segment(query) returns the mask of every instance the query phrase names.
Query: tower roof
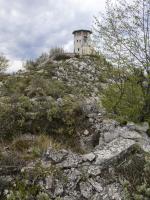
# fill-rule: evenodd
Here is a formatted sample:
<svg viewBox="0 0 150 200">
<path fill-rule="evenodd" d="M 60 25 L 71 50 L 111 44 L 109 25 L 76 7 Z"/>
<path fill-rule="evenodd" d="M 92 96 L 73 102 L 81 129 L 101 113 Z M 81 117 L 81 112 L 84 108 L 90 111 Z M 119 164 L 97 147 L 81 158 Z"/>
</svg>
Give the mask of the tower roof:
<svg viewBox="0 0 150 200">
<path fill-rule="evenodd" d="M 92 34 L 92 31 L 84 29 L 79 29 L 81 30 L 77 30 L 73 31 L 72 35 L 73 34 L 80 32 L 87 32 L 91 34 Z"/>
</svg>

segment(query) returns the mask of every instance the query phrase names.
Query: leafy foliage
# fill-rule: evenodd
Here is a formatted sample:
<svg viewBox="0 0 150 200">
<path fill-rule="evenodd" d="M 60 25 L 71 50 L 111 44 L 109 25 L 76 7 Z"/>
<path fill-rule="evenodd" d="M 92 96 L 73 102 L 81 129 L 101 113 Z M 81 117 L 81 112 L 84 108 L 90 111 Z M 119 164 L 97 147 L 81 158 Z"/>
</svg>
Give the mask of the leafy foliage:
<svg viewBox="0 0 150 200">
<path fill-rule="evenodd" d="M 95 37 L 99 48 L 109 61 L 110 60 L 114 67 L 120 69 L 115 71 L 108 71 L 111 77 L 110 80 L 111 80 L 110 84 L 105 92 L 104 91 L 103 105 L 105 105 L 107 110 L 114 114 L 118 115 L 118 117 L 126 120 L 141 121 L 145 120 L 149 121 L 150 115 L 149 116 L 150 110 L 150 53 L 149 49 L 150 39 L 150 0 L 143 0 L 141 1 L 137 0 L 129 2 L 130 1 L 123 1 L 117 0 L 115 4 L 112 0 L 107 0 L 106 5 L 106 13 L 100 17 L 96 17 L 94 26 L 95 32 Z"/>
<path fill-rule="evenodd" d="M 23 134 L 29 132 L 35 134 L 42 133 L 57 134 L 61 132 L 61 134 L 69 135 L 75 133 L 76 124 L 78 120 L 78 116 L 83 114 L 80 111 L 77 115 L 77 110 L 80 110 L 80 99 L 67 95 L 72 92 L 72 88 L 66 85 L 61 81 L 56 80 L 52 80 L 43 74 L 40 76 L 35 72 L 34 74 L 23 78 L 15 76 L 8 77 L 3 85 L 3 90 L 2 96 L 0 100 L 0 110 L 1 108 L 0 117 L 0 129 L 2 138 L 10 139 L 15 136 L 19 134 Z"/>
<path fill-rule="evenodd" d="M 50 168 L 48 168 L 46 169 L 41 166 L 37 164 L 37 166 L 35 166 L 34 170 L 30 170 L 30 172 L 26 171 L 21 174 L 15 181 L 15 184 L 12 184 L 9 189 L 8 194 L 6 194 L 6 199 L 9 200 L 19 200 L 17 199 L 28 200 L 32 199 L 39 200 L 49 200 L 50 198 L 50 196 L 45 192 L 40 184 L 38 184 L 38 181 L 45 177 L 45 176 L 50 174 L 54 172 L 54 169 Z"/>
<path fill-rule="evenodd" d="M 6 57 L 2 55 L 0 55 L 0 72 L 1 72 L 5 71 L 8 66 L 8 61 Z"/>
<path fill-rule="evenodd" d="M 56 56 L 64 54 L 64 49 L 60 47 L 54 47 L 56 48 L 51 48 L 50 51 L 50 56 Z"/>
<path fill-rule="evenodd" d="M 142 89 L 137 83 L 137 80 L 133 77 L 129 77 L 131 78 L 121 83 L 113 83 L 109 85 L 107 89 L 104 90 L 103 95 L 102 102 L 105 107 L 109 113 L 113 113 L 111 114 L 116 118 L 121 121 L 133 121 L 137 122 L 141 120 L 140 119 L 144 103 L 144 97 Z"/>
<path fill-rule="evenodd" d="M 117 172 L 122 174 L 120 178 L 122 178 L 122 181 L 121 181 L 124 187 L 124 191 L 125 193 L 126 199 L 141 200 L 148 200 L 150 197 L 150 182 L 149 178 L 150 172 L 150 156 L 149 154 L 145 154 L 141 155 L 141 154 L 142 153 L 138 152 L 139 156 L 140 154 L 141 156 L 140 158 L 136 156 L 137 157 L 131 157 L 130 160 L 126 161 L 125 160 L 124 167 L 122 167 L 122 172 L 120 171 Z"/>
</svg>

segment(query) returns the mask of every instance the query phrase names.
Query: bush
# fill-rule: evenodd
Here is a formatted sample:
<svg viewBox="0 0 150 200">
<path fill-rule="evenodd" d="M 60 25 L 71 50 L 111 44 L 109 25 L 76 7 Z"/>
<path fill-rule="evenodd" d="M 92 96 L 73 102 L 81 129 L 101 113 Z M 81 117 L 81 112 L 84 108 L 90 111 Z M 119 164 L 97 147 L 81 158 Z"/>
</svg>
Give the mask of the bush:
<svg viewBox="0 0 150 200">
<path fill-rule="evenodd" d="M 25 123 L 26 121 L 26 112 L 27 112 L 32 108 L 30 100 L 28 97 L 23 96 L 17 97 L 18 96 L 10 98 L 5 99 L 4 98 L 2 102 L 0 102 L 0 111 L 1 109 L 0 116 L 0 127 L 1 137 L 7 139 L 11 139 L 17 135 L 22 133 L 26 131 Z"/>
<path fill-rule="evenodd" d="M 17 139 L 13 142 L 12 147 L 15 151 L 21 152 L 25 152 L 23 151 L 28 150 L 31 144 L 32 143 L 27 140 L 23 139 Z"/>
<path fill-rule="evenodd" d="M 63 55 L 64 53 L 64 49 L 60 47 L 57 47 L 50 49 L 50 53 L 49 53 L 51 58 L 52 57 L 54 56 L 54 57 L 59 55 Z"/>
<path fill-rule="evenodd" d="M 68 55 L 64 53 L 63 54 L 59 54 L 54 57 L 54 60 L 58 61 L 70 59 L 71 57 Z"/>
<path fill-rule="evenodd" d="M 9 98 L 0 104 L 0 110 L 1 108 L 0 117 L 0 126 L 1 138 L 9 140 L 19 135 L 28 133 L 37 134 L 47 133 L 52 136 L 70 137 L 71 136 L 75 137 L 78 129 L 80 129 L 85 118 L 81 108 L 81 100 L 73 96 L 62 94 L 61 103 L 57 102 L 54 98 L 50 97 L 37 98 L 33 100 L 26 96 L 21 96 L 13 98 Z M 15 145 L 18 150 L 21 151 L 25 149 L 24 145 L 26 144 L 21 145 L 23 141 L 18 141 Z M 55 89 L 50 92 L 55 93 Z M 56 93 L 60 90 L 56 89 Z M 54 93 L 53 96 L 57 96 Z M 59 95 L 61 95 L 61 90 Z M 57 84 L 55 87 L 57 88 Z M 58 84 L 58 88 L 60 87 Z"/>
<path fill-rule="evenodd" d="M 31 70 L 24 73 L 20 75 L 16 74 L 15 75 L 4 78 L 2 88 L 0 102 L 0 134 L 1 138 L 9 140 L 19 135 L 29 133 L 36 135 L 46 133 L 55 138 L 59 138 L 59 136 L 69 138 L 76 136 L 77 129 L 82 125 L 82 120 L 84 116 L 81 109 L 80 103 L 80 99 L 76 97 L 77 93 L 81 96 L 81 87 L 77 86 L 71 86 L 66 84 L 65 80 L 61 81 L 52 79 L 52 77 L 56 76 L 56 68 L 55 63 L 47 62 L 48 54 L 44 54 L 34 61 L 27 61 L 27 68 Z M 66 56 L 62 49 L 56 48 L 57 49 L 52 49 L 50 55 Z M 69 95 L 71 94 L 75 94 L 74 96 Z M 41 63 L 43 65 L 41 68 Z"/>
<path fill-rule="evenodd" d="M 68 180 L 67 180 L 66 176 L 64 176 L 61 169 L 52 165 L 48 167 L 43 166 L 41 162 L 37 162 L 32 168 L 22 168 L 21 172 L 18 174 L 14 176 L 12 180 L 9 180 L 9 183 L 2 180 L 0 180 L 1 185 L 0 186 L 0 190 L 2 193 L 0 194 L 0 198 L 4 200 L 51 200 L 51 196 L 53 197 L 50 192 L 46 190 L 46 187 L 45 178 L 49 176 L 54 177 L 54 179 L 58 180 L 65 183 L 65 185 Z M 61 199 L 58 197 L 54 198 L 57 199 Z M 53 184 L 53 188 L 51 189 L 55 189 Z"/>
<path fill-rule="evenodd" d="M 127 121 L 132 121 L 136 122 L 140 121 L 140 119 L 142 111 L 144 104 L 144 96 L 143 91 L 140 85 L 138 83 L 137 85 L 137 80 L 133 78 L 134 79 L 128 79 L 121 82 L 122 83 L 115 82 L 109 85 L 103 92 L 103 94 L 102 103 L 108 112 L 112 114 L 113 117 L 122 122 Z"/>
<path fill-rule="evenodd" d="M 1 53 L 0 58 L 0 72 L 4 72 L 7 68 L 8 66 L 8 62 L 7 58 L 3 55 Z"/>
<path fill-rule="evenodd" d="M 30 78 L 25 76 L 24 78 L 20 77 L 11 76 L 7 78 L 4 82 L 2 88 L 2 95 L 5 96 L 13 96 L 17 95 L 15 96 L 21 95 L 23 94 L 24 96 L 24 92 L 30 81 Z"/>
<path fill-rule="evenodd" d="M 51 194 L 46 191 L 44 184 L 42 185 L 40 184 L 46 177 L 51 175 L 53 178 L 53 176 L 58 179 L 60 180 L 64 178 L 61 169 L 53 167 L 55 166 L 48 167 L 44 167 L 40 164 L 42 163 L 37 163 L 32 169 L 26 170 L 20 174 L 18 175 L 20 176 L 15 177 L 15 183 L 14 180 L 8 189 L 8 192 L 6 196 L 6 200 L 29 200 L 33 199 L 38 200 L 50 200 L 51 198 Z"/>
<path fill-rule="evenodd" d="M 126 194 L 127 199 L 140 200 L 146 200 L 150 199 L 150 178 L 149 180 L 150 174 L 150 156 L 149 154 L 145 155 L 141 155 L 139 154 L 137 157 L 133 158 L 133 160 L 128 161 L 128 163 L 125 168 L 122 175 L 124 176 L 124 181 L 123 183 L 125 191 L 125 196 Z M 125 171 L 126 169 L 126 173 Z M 139 156 L 140 155 L 140 158 Z"/>
</svg>

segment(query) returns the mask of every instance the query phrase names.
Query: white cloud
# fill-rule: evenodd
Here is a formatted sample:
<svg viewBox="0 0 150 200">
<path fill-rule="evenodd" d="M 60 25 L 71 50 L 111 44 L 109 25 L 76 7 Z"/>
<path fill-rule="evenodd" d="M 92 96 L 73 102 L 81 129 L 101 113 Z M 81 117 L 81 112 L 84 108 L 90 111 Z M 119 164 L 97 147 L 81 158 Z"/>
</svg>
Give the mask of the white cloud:
<svg viewBox="0 0 150 200">
<path fill-rule="evenodd" d="M 49 49 L 55 46 L 64 46 L 68 50 L 74 49 L 71 47 L 73 38 L 72 31 L 79 28 L 91 28 L 93 16 L 97 14 L 99 10 L 104 10 L 105 0 L 54 0 L 56 1 L 50 0 L 10 0 L 8 1 L 4 0 L 0 0 L 0 52 L 2 52 L 15 60 L 22 60 L 27 59 L 34 58 L 38 56 L 44 51 Z M 15 71 L 18 65 L 18 64 L 13 65 L 12 65 Z"/>
<path fill-rule="evenodd" d="M 64 45 L 64 50 L 67 52 L 73 52 L 73 40 L 69 40 L 71 41 L 68 41 L 68 43 Z"/>
<path fill-rule="evenodd" d="M 9 63 L 9 66 L 6 72 L 7 73 L 17 72 L 18 70 L 22 70 L 23 68 L 23 62 L 20 60 L 16 60 L 12 59 Z"/>
</svg>

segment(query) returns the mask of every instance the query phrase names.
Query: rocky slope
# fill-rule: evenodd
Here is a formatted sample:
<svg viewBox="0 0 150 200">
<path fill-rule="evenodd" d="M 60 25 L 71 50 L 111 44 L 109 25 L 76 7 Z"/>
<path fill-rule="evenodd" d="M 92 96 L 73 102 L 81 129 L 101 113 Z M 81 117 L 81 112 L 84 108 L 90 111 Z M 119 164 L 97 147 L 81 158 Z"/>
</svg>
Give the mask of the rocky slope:
<svg viewBox="0 0 150 200">
<path fill-rule="evenodd" d="M 39 63 L 32 70 L 29 68 L 26 73 L 23 73 L 23 77 L 25 75 L 31 75 L 31 71 L 33 70 L 33 73 L 39 75 L 43 76 L 48 76 L 53 80 L 57 80 L 65 84 L 65 86 L 71 87 L 72 88 L 76 90 L 71 92 L 73 92 L 77 95 L 79 95 L 83 94 L 84 96 L 88 96 L 97 97 L 99 93 L 100 89 L 102 89 L 103 85 L 102 80 L 103 82 L 103 76 L 106 70 L 106 66 L 109 65 L 103 57 L 99 59 L 92 57 L 84 56 L 86 57 L 78 58 L 72 58 L 65 60 L 55 61 L 57 60 L 46 59 L 44 62 L 38 61 Z"/>
<path fill-rule="evenodd" d="M 49 133 L 48 130 L 54 130 L 53 123 L 68 131 L 68 124 L 74 128 L 75 139 L 74 146 L 79 146 L 83 153 L 73 151 L 74 148 L 69 149 L 48 147 L 46 151 L 35 160 L 22 163 L 17 166 L 0 166 L 0 197 L 8 200 L 25 199 L 46 200 L 50 199 L 61 200 L 118 200 L 129 199 L 129 193 L 136 192 L 136 186 L 140 185 L 144 182 L 146 175 L 144 171 L 146 160 L 145 158 L 150 151 L 150 139 L 146 134 L 149 127 L 148 123 L 144 123 L 139 125 L 130 122 L 123 126 L 111 119 L 108 119 L 104 109 L 100 105 L 99 93 L 106 85 L 107 81 L 102 81 L 102 75 L 104 75 L 105 69 L 103 60 L 100 67 L 97 61 L 92 58 L 85 57 L 81 59 L 77 58 L 72 58 L 65 61 L 53 61 L 48 59 L 43 61 L 38 61 L 34 67 L 29 69 L 25 72 L 14 75 L 17 80 L 28 78 L 27 84 L 22 87 L 21 95 L 25 93 L 32 105 L 28 111 L 26 107 L 24 118 L 28 117 L 28 125 L 35 121 L 45 130 Z M 60 122 L 60 117 L 64 117 L 62 109 L 59 113 L 60 116 L 55 115 L 49 120 L 42 114 L 53 108 L 43 107 L 49 105 L 49 100 L 55 102 L 60 110 L 62 105 L 64 105 L 66 95 L 75 99 L 81 98 L 80 107 L 75 113 L 71 111 L 64 112 L 67 116 L 77 118 L 72 125 L 65 116 L 65 120 Z M 67 88 L 66 92 L 60 95 L 60 90 L 57 91 L 57 95 L 48 90 L 47 87 L 41 87 L 41 83 L 35 88 L 30 79 L 41 77 L 45 80 L 57 80 Z M 12 96 L 7 94 L 6 88 L 8 88 L 7 81 L 13 77 L 9 77 L 3 81 L 1 93 L 1 102 L 6 103 L 3 99 L 12 98 Z M 37 118 L 32 117 L 37 115 L 37 111 L 43 113 Z M 128 192 L 126 192 L 126 184 L 128 184 Z M 62 140 L 63 136 L 59 135 L 57 136 Z M 66 138 L 60 142 L 65 143 Z M 148 193 L 145 199 L 149 199 Z M 68 140 L 73 136 L 69 135 Z M 7 153 L 7 148 L 3 153 Z M 74 107 L 73 103 L 70 108 Z M 42 104 L 43 100 L 45 104 Z"/>
<path fill-rule="evenodd" d="M 36 161 L 30 163 L 21 169 L 23 175 L 24 172 L 31 174 L 27 180 L 29 185 L 33 184 L 32 173 L 37 170 L 36 185 L 40 186 L 39 192 L 39 196 L 43 194 L 49 199 L 74 200 L 88 199 L 99 200 L 118 200 L 127 199 L 125 196 L 123 184 L 123 180 L 133 181 L 134 174 L 135 172 L 138 180 L 144 165 L 144 152 L 150 152 L 150 139 L 146 136 L 146 131 L 148 127 L 146 123 L 140 126 L 131 123 L 121 128 L 116 121 L 104 119 L 98 122 L 92 124 L 96 125 L 94 134 L 99 133 L 99 144 L 94 147 L 89 153 L 81 154 L 73 153 L 72 151 L 63 149 L 56 150 L 51 147 L 50 146 L 42 157 Z M 93 141 L 89 141 L 90 133 L 85 135 L 82 139 L 87 140 L 90 145 Z M 99 115 L 94 117 L 90 116 L 89 120 L 92 121 L 99 119 Z M 14 181 L 12 177 L 6 176 L 8 180 Z M 10 196 L 11 192 L 8 192 L 7 196 Z M 41 170 L 39 173 L 38 166 Z M 3 175 L 0 179 L 4 179 Z"/>
<path fill-rule="evenodd" d="M 53 165 L 57 169 L 61 170 L 61 177 L 57 177 L 49 176 L 41 182 L 42 185 L 47 191 L 50 195 L 52 199 L 55 198 L 60 197 L 65 200 L 80 199 L 107 200 L 105 199 L 113 200 L 111 199 L 118 200 L 124 199 L 123 188 L 119 181 L 119 174 L 117 174 L 117 170 L 122 167 L 126 164 L 131 168 L 129 161 L 132 162 L 131 155 L 134 157 L 142 155 L 143 150 L 149 152 L 150 150 L 150 140 L 145 133 L 147 129 L 147 123 L 142 126 L 137 126 L 133 124 L 129 124 L 124 127 L 120 127 L 117 122 L 110 120 L 104 120 L 99 123 L 95 124 L 100 127 L 96 129 L 99 133 L 99 144 L 92 150 L 89 153 L 81 155 L 73 153 L 69 151 L 64 150 L 56 151 L 51 148 L 49 148 L 41 161 L 43 166 L 49 166 Z M 139 149 L 137 149 L 137 145 L 139 145 Z M 63 176 L 66 180 L 62 179 Z M 122 176 L 126 176 L 123 173 Z M 141 163 L 142 165 L 142 158 Z"/>
</svg>

